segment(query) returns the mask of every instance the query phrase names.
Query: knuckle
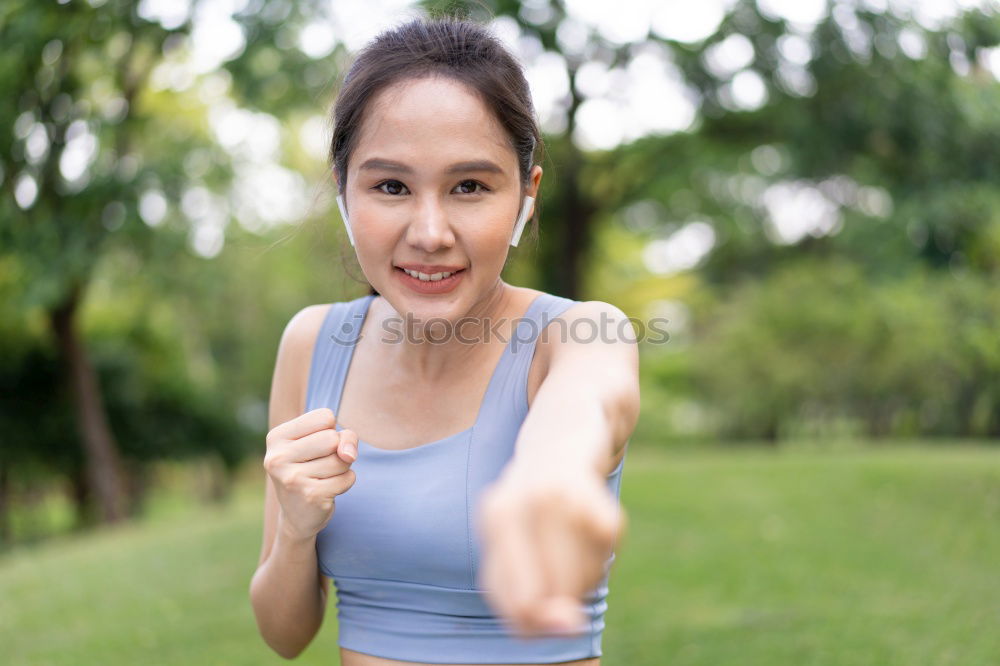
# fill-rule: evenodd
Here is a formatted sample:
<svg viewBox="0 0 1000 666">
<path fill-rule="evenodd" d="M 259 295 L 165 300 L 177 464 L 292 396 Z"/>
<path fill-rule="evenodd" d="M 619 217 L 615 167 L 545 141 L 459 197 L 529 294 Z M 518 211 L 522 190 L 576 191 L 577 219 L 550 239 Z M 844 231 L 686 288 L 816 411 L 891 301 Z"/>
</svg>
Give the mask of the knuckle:
<svg viewBox="0 0 1000 666">
<path fill-rule="evenodd" d="M 324 407 L 319 409 L 320 410 L 325 421 L 330 428 L 334 427 L 335 421 L 335 416 L 332 410 L 328 407 Z"/>
<path fill-rule="evenodd" d="M 312 505 L 317 504 L 320 499 L 316 489 L 313 487 L 307 487 L 309 486 L 301 488 L 301 494 L 302 498 L 307 504 Z"/>
<path fill-rule="evenodd" d="M 620 538 L 624 536 L 628 533 L 630 520 L 624 509 L 620 509 L 618 516 L 618 522 L 616 530 L 616 537 Z"/>
<path fill-rule="evenodd" d="M 601 544 L 607 546 L 611 545 L 618 531 L 618 525 L 617 521 L 605 521 L 603 520 L 598 522 L 596 530 L 595 529 L 596 535 Z"/>
<path fill-rule="evenodd" d="M 359 446 L 359 441 L 357 435 L 353 433 L 350 433 L 346 431 L 342 431 L 337 446 L 342 447 L 346 444 L 352 446 L 356 451 Z"/>
<path fill-rule="evenodd" d="M 282 469 L 278 474 L 278 479 L 282 486 L 290 490 L 296 490 L 298 486 L 298 477 L 293 471 L 286 469 Z"/>
<path fill-rule="evenodd" d="M 276 452 L 271 451 L 264 455 L 263 467 L 271 476 L 275 476 L 280 469 L 281 463 L 281 459 Z"/>
<path fill-rule="evenodd" d="M 342 489 L 340 492 L 345 492 L 353 486 L 356 480 L 356 473 L 353 469 L 350 469 L 339 475 L 341 482 L 340 484 Z"/>
<path fill-rule="evenodd" d="M 531 624 L 533 620 L 533 606 L 527 599 L 515 599 L 509 602 L 509 612 L 511 616 L 520 626 L 524 627 Z"/>
</svg>

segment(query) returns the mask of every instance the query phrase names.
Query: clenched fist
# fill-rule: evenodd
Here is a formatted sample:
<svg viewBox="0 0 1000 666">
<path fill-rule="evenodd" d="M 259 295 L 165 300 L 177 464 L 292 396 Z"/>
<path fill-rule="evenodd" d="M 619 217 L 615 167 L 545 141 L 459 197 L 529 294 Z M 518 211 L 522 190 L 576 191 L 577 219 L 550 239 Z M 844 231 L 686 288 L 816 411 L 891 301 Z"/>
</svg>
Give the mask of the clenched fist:
<svg viewBox="0 0 1000 666">
<path fill-rule="evenodd" d="M 303 414 L 271 429 L 266 438 L 267 449 L 263 466 L 273 483 L 281 509 L 282 530 L 298 538 L 311 538 L 323 529 L 333 515 L 336 496 L 347 491 L 355 482 L 356 474 L 350 467 L 358 455 L 358 439 L 356 434 L 348 429 L 336 431 L 334 413 L 329 408 L 320 408 Z"/>
</svg>

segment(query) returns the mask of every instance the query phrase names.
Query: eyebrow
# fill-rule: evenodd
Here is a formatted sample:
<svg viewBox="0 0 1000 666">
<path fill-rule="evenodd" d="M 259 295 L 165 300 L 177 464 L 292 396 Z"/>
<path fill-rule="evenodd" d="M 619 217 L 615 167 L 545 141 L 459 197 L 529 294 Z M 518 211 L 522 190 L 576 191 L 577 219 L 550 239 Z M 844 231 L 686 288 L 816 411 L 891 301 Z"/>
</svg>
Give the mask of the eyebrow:
<svg viewBox="0 0 1000 666">
<path fill-rule="evenodd" d="M 452 164 L 446 169 L 446 173 L 487 172 L 503 174 L 503 169 L 494 162 L 487 160 L 474 160 Z M 412 173 L 413 169 L 405 164 L 380 158 L 372 158 L 361 164 L 360 170 L 380 170 L 397 171 L 403 173 Z"/>
</svg>

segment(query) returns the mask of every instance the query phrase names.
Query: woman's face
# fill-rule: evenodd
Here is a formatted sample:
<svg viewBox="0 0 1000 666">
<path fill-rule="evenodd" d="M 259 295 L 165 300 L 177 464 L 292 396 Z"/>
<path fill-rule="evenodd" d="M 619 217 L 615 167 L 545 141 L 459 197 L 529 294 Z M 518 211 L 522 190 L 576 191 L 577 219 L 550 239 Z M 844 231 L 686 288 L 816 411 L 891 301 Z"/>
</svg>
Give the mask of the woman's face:
<svg viewBox="0 0 1000 666">
<path fill-rule="evenodd" d="M 521 187 L 517 157 L 505 131 L 478 97 L 461 83 L 447 77 L 435 76 L 404 81 L 379 93 L 371 102 L 348 165 L 346 190 L 342 190 L 360 265 L 369 282 L 400 312 L 410 312 L 423 319 L 434 316 L 454 319 L 471 311 L 498 286 L 523 195 L 536 196 L 542 168 L 534 166 L 526 190 Z M 438 281 L 424 281 L 407 275 L 403 267 L 430 274 L 452 271 L 453 275 Z"/>
</svg>

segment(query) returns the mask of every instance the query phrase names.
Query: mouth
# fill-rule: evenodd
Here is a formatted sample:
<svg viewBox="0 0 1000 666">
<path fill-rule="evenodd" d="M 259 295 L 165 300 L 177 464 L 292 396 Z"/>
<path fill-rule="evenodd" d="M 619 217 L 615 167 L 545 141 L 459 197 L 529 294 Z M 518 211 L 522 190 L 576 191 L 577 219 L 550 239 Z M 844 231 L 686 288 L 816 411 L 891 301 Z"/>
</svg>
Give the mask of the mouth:
<svg viewBox="0 0 1000 666">
<path fill-rule="evenodd" d="M 413 279 L 429 283 L 439 282 L 443 280 L 448 281 L 454 276 L 465 271 L 465 268 L 449 271 L 442 271 L 434 273 L 425 273 L 413 270 L 406 269 L 399 266 L 394 266 L 394 269 Z"/>
<path fill-rule="evenodd" d="M 462 268 L 452 271 L 443 271 L 430 274 L 413 271 L 394 265 L 394 271 L 398 277 L 400 284 L 413 293 L 425 295 L 438 295 L 448 293 L 456 289 L 463 279 L 466 269 Z"/>
</svg>

